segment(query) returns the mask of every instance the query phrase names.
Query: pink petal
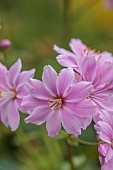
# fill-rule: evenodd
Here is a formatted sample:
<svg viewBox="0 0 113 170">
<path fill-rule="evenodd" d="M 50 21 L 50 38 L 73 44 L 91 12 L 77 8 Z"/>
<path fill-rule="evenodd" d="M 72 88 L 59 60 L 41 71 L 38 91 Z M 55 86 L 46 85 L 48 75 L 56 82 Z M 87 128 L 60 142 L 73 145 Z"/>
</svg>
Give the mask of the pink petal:
<svg viewBox="0 0 113 170">
<path fill-rule="evenodd" d="M 93 100 L 97 105 L 97 106 L 101 108 L 99 109 L 104 109 L 108 111 L 113 111 L 113 97 L 111 96 L 110 96 L 103 94 L 97 94 L 99 95 L 95 95 L 95 99 L 94 97 Z"/>
<path fill-rule="evenodd" d="M 113 112 L 109 112 L 106 110 L 102 110 L 99 117 L 101 118 L 99 119 L 107 123 L 112 127 L 113 127 Z"/>
<path fill-rule="evenodd" d="M 45 87 L 43 83 L 43 82 L 40 81 L 35 79 L 29 79 L 29 83 L 26 83 L 28 91 L 29 91 L 32 96 L 38 99 L 47 100 L 49 99 L 47 98 L 53 98 L 54 96 L 53 97 Z"/>
<path fill-rule="evenodd" d="M 87 98 L 90 94 L 93 87 L 91 84 L 91 83 L 83 81 L 81 82 L 79 82 L 72 86 L 65 95 L 64 98 L 65 96 L 65 101 L 68 102 L 79 102 Z"/>
<path fill-rule="evenodd" d="M 7 127 L 8 125 L 8 116 L 10 109 L 11 103 L 10 102 L 6 102 L 6 104 L 4 101 L 4 106 L 3 104 L 0 110 L 1 110 L 1 117 L 0 115 L 2 123 Z"/>
<path fill-rule="evenodd" d="M 20 99 L 21 99 L 28 94 L 27 87 L 25 85 L 21 87 L 17 90 L 16 88 L 16 97 Z"/>
<path fill-rule="evenodd" d="M 22 106 L 22 99 L 17 99 L 15 100 L 18 110 L 23 113 L 29 113 L 29 111 L 25 108 L 27 107 Z"/>
<path fill-rule="evenodd" d="M 53 49 L 59 54 L 56 58 L 59 64 L 65 67 L 71 67 L 76 69 L 77 68 L 78 68 L 76 59 L 76 55 L 69 51 L 62 48 L 60 48 L 57 46 L 55 44 Z"/>
<path fill-rule="evenodd" d="M 0 63 L 0 88 L 8 88 L 7 77 L 7 72 L 8 72 L 6 67 Z"/>
<path fill-rule="evenodd" d="M 108 84 L 113 80 L 112 75 L 113 69 L 113 65 L 111 63 L 107 62 L 102 65 L 103 66 L 98 67 L 97 72 L 95 79 L 95 80 L 94 84 L 96 85 L 94 85 L 96 89 L 101 88 L 106 86 L 106 84 L 110 85 Z"/>
<path fill-rule="evenodd" d="M 33 70 L 25 71 L 21 72 L 19 75 L 16 85 L 17 89 L 24 85 L 26 81 L 27 83 L 29 79 L 29 78 L 33 78 L 35 71 L 35 69 L 31 69 Z"/>
<path fill-rule="evenodd" d="M 81 125 L 81 128 L 84 130 L 91 124 L 92 120 L 92 115 L 88 117 L 85 117 L 81 118 L 83 117 L 78 118 Z"/>
<path fill-rule="evenodd" d="M 84 57 L 81 63 L 81 67 L 80 65 L 81 69 L 80 68 L 81 72 L 81 76 L 82 75 L 84 80 L 87 81 L 93 82 L 96 74 L 96 60 L 92 57 Z"/>
<path fill-rule="evenodd" d="M 32 110 L 38 106 L 45 105 L 43 104 L 47 105 L 47 101 L 43 100 L 40 100 L 31 96 L 32 95 L 28 95 L 24 97 L 22 102 L 21 105 L 21 106 L 26 108 L 26 111 L 29 110 L 27 111 Z"/>
<path fill-rule="evenodd" d="M 55 112 L 54 110 L 48 118 L 46 124 L 46 128 L 48 132 L 48 136 L 52 136 L 53 137 L 57 135 L 58 135 L 59 132 L 61 128 L 61 124 L 59 114 L 59 110 L 56 110 Z"/>
<path fill-rule="evenodd" d="M 62 124 L 64 128 L 69 134 L 73 134 L 73 135 L 77 136 L 81 134 L 81 125 L 78 119 L 76 118 L 78 117 L 73 116 L 73 115 L 70 110 L 66 107 L 63 107 L 60 112 L 60 116 Z"/>
<path fill-rule="evenodd" d="M 8 75 L 9 81 L 11 85 L 14 85 L 15 84 L 21 70 L 22 65 L 21 60 L 22 59 L 18 59 L 16 63 L 14 65 L 13 64 L 9 70 Z"/>
<path fill-rule="evenodd" d="M 44 105 L 42 105 L 37 107 L 32 111 L 32 112 L 25 120 L 26 123 L 32 123 L 37 125 L 41 125 L 42 124 L 46 121 L 49 114 L 50 114 L 50 110 L 48 106 Z"/>
<path fill-rule="evenodd" d="M 87 99 L 86 100 L 76 103 L 70 103 L 72 102 L 68 103 L 65 103 L 66 107 L 68 107 L 73 115 L 77 116 L 78 117 L 89 117 L 93 115 L 96 111 L 96 106 L 91 100 Z"/>
<path fill-rule="evenodd" d="M 20 120 L 20 117 L 19 113 L 17 109 L 16 103 L 14 102 L 12 102 L 10 108 L 8 115 L 8 120 L 9 126 L 10 126 L 12 131 L 14 131 L 18 128 Z"/>
<path fill-rule="evenodd" d="M 61 70 L 60 74 L 59 72 L 59 76 L 57 80 L 57 90 L 58 94 L 60 97 L 65 95 L 67 91 L 68 89 L 69 91 L 69 89 L 72 85 L 74 78 L 74 71 L 70 68 L 66 69 Z"/>
<path fill-rule="evenodd" d="M 70 43 L 69 44 L 69 45 L 74 53 L 80 58 L 81 58 L 83 53 L 84 53 L 84 49 L 88 47 L 84 44 L 83 43 L 80 39 L 73 39 L 75 38 L 71 39 Z"/>
<path fill-rule="evenodd" d="M 45 65 L 44 70 L 42 77 L 43 82 L 45 86 L 52 95 L 53 95 L 57 94 L 56 89 L 57 74 L 55 70 L 50 66 L 46 66 Z"/>
<path fill-rule="evenodd" d="M 112 143 L 111 142 L 113 138 L 112 131 L 113 131 L 111 127 L 105 122 L 100 121 L 99 123 L 98 121 L 98 123 L 100 127 L 100 134 L 99 135 L 102 140 L 108 143 Z"/>
</svg>

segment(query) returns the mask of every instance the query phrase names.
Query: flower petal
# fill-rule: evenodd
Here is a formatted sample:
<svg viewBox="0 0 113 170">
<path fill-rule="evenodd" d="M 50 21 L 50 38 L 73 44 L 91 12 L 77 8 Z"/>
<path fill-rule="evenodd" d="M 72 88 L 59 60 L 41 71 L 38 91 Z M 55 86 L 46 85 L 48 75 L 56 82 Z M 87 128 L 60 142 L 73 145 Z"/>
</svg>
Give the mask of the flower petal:
<svg viewBox="0 0 113 170">
<path fill-rule="evenodd" d="M 112 75 L 113 69 L 113 65 L 111 63 L 107 62 L 105 63 L 99 67 L 98 65 L 97 69 L 98 68 L 96 72 L 97 72 L 96 75 L 94 82 L 95 89 L 101 88 L 107 86 L 105 85 L 109 85 L 112 80 L 113 82 L 113 76 Z"/>
<path fill-rule="evenodd" d="M 34 109 L 38 106 L 45 105 L 43 104 L 47 105 L 47 101 L 43 100 L 39 100 L 39 99 L 32 97 L 34 96 L 28 95 L 24 97 L 21 104 L 22 107 L 26 108 L 26 113 L 28 111 L 32 111 Z"/>
<path fill-rule="evenodd" d="M 7 103 L 4 103 L 0 109 L 1 111 L 1 115 L 0 113 L 1 116 L 0 117 L 3 124 L 7 127 L 8 125 L 8 117 L 9 111 L 11 104 L 10 102 L 5 102 Z"/>
<path fill-rule="evenodd" d="M 7 77 L 7 73 L 8 71 L 6 67 L 0 63 L 0 88 L 8 88 Z"/>
<path fill-rule="evenodd" d="M 108 111 L 113 111 L 113 96 L 111 96 L 103 94 L 96 94 L 94 98 L 93 99 L 93 100 L 97 105 L 99 108 L 100 109 L 104 109 Z"/>
<path fill-rule="evenodd" d="M 33 79 L 29 79 L 29 83 L 26 83 L 27 88 L 30 93 L 33 97 L 38 98 L 36 99 L 48 100 L 48 98 L 53 98 L 53 97 L 45 87 L 43 83 L 44 82 L 42 82 L 39 80 Z"/>
<path fill-rule="evenodd" d="M 50 112 L 50 111 L 49 107 L 45 105 L 40 105 L 42 106 L 37 106 L 32 112 L 25 120 L 26 123 L 32 123 L 37 125 L 41 125 L 42 124 L 46 121 L 48 116 L 49 116 Z"/>
<path fill-rule="evenodd" d="M 80 123 L 81 123 L 81 128 L 84 130 L 91 124 L 92 120 L 92 115 L 88 117 L 85 117 L 81 118 L 83 117 L 78 118 Z"/>
<path fill-rule="evenodd" d="M 75 55 L 71 52 L 62 48 L 60 48 L 57 46 L 55 44 L 53 49 L 59 54 L 56 58 L 59 64 L 65 67 L 69 67 L 76 68 L 77 67 L 76 56 L 77 55 Z"/>
<path fill-rule="evenodd" d="M 61 97 L 65 96 L 66 93 L 72 85 L 74 78 L 74 73 L 73 69 L 69 68 L 61 70 L 61 73 L 60 71 L 59 76 L 57 80 L 57 91 L 59 96 Z"/>
<path fill-rule="evenodd" d="M 83 81 L 81 82 L 79 82 L 72 86 L 65 95 L 64 98 L 65 96 L 65 101 L 68 102 L 79 102 L 87 98 L 90 94 L 93 87 L 91 84 L 91 83 Z"/>
<path fill-rule="evenodd" d="M 59 110 L 56 110 L 55 112 L 54 110 L 48 118 L 46 124 L 46 128 L 48 132 L 48 136 L 52 136 L 53 137 L 57 135 L 58 135 L 59 132 L 61 128 L 61 123 L 59 115 Z"/>
<path fill-rule="evenodd" d="M 78 117 L 73 116 L 73 115 L 70 110 L 66 107 L 63 107 L 60 112 L 60 116 L 62 124 L 64 128 L 69 134 L 73 134 L 73 135 L 77 136 L 81 134 L 81 125 L 78 119 L 76 118 Z"/>
<path fill-rule="evenodd" d="M 69 102 L 65 103 L 66 107 L 70 109 L 70 112 L 74 115 L 78 117 L 89 117 L 93 115 L 96 111 L 96 106 L 90 99 L 86 99 L 86 100 L 76 103 L 73 103 Z"/>
<path fill-rule="evenodd" d="M 16 102 L 12 102 L 10 108 L 8 115 L 8 120 L 9 126 L 10 126 L 12 131 L 14 131 L 18 128 L 20 120 L 20 116 L 18 110 L 17 109 Z"/>
<path fill-rule="evenodd" d="M 19 76 L 17 81 L 16 86 L 17 89 L 24 85 L 26 81 L 27 83 L 29 79 L 29 78 L 33 78 L 35 71 L 35 69 L 31 69 L 33 70 L 25 71 L 21 72 Z"/>
<path fill-rule="evenodd" d="M 44 70 L 42 77 L 43 82 L 45 86 L 52 95 L 56 95 L 57 93 L 56 88 L 57 74 L 55 70 L 50 66 L 46 66 L 45 65 Z"/>
<path fill-rule="evenodd" d="M 89 82 L 93 82 L 95 78 L 96 74 L 96 60 L 92 57 L 84 57 L 82 61 L 80 66 L 81 68 L 80 67 L 81 72 L 81 76 L 82 75 L 84 80 Z"/>
<path fill-rule="evenodd" d="M 16 63 L 12 65 L 10 69 L 9 68 L 8 76 L 10 84 L 13 85 L 15 84 L 21 70 L 22 65 L 21 60 L 22 59 L 18 59 Z"/>
<path fill-rule="evenodd" d="M 84 50 L 87 46 L 79 39 L 77 39 L 73 38 L 73 40 L 72 38 L 69 44 L 69 45 L 71 49 L 78 57 L 79 58 L 81 58 L 83 53 L 84 53 Z"/>
<path fill-rule="evenodd" d="M 98 121 L 98 123 L 100 127 L 100 131 L 99 135 L 100 139 L 108 143 L 111 143 L 112 139 L 113 139 L 112 130 L 111 126 L 108 126 L 110 125 L 105 122 L 100 121 L 99 123 Z"/>
</svg>

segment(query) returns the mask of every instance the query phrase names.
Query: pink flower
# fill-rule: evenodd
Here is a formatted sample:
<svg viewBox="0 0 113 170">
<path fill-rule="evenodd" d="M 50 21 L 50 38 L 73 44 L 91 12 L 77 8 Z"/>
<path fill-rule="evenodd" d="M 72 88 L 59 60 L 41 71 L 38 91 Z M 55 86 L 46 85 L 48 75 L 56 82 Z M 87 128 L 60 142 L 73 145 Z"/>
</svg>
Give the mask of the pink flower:
<svg viewBox="0 0 113 170">
<path fill-rule="evenodd" d="M 112 77 L 113 70 L 113 66 L 110 62 L 109 64 L 108 62 L 101 65 L 100 64 L 96 62 L 94 58 L 84 57 L 81 62 L 80 65 L 79 69 L 80 71 L 80 75 L 76 73 L 75 74 L 75 81 L 83 81 L 91 82 L 93 86 L 93 89 L 91 93 L 90 94 L 89 98 L 97 105 L 98 109 L 105 109 L 109 111 L 113 111 L 113 97 L 109 95 L 113 90 L 113 75 Z"/>
<path fill-rule="evenodd" d="M 54 46 L 54 49 L 61 55 L 58 55 L 57 59 L 60 64 L 67 67 L 69 66 L 73 68 L 74 70 L 78 72 L 79 73 L 75 73 L 75 76 L 74 83 L 78 82 L 83 81 L 91 82 L 93 86 L 93 90 L 92 90 L 90 95 L 89 98 L 97 105 L 98 109 L 105 109 L 109 111 L 113 111 L 113 97 L 109 95 L 113 90 L 113 78 L 112 74 L 113 70 L 113 65 L 112 63 L 113 59 L 111 53 L 105 52 L 101 53 L 97 53 L 93 50 L 90 50 L 87 46 L 83 44 L 81 40 L 76 39 L 72 39 L 70 43 L 70 46 L 73 52 L 73 53 L 63 49 L 59 48 L 56 46 Z M 106 58 L 107 56 L 107 60 Z"/>
<path fill-rule="evenodd" d="M 100 152 L 99 160 L 101 164 L 102 165 L 101 170 L 112 170 L 113 168 L 113 150 L 109 144 L 100 144 L 98 148 L 99 154 Z"/>
<path fill-rule="evenodd" d="M 0 49 L 3 50 L 4 50 L 11 46 L 11 41 L 7 39 L 4 39 L 0 41 Z"/>
<path fill-rule="evenodd" d="M 96 122 L 95 128 L 97 132 L 99 139 L 100 140 L 101 140 L 106 143 L 104 143 L 99 145 L 98 150 L 100 154 L 99 159 L 102 166 L 102 170 L 112 170 L 113 166 L 113 112 L 108 112 L 105 110 L 101 110 L 103 111 L 99 112 L 95 119 L 95 124 Z"/>
<path fill-rule="evenodd" d="M 25 86 L 25 82 L 27 82 L 30 77 L 31 79 L 34 75 L 35 70 L 33 69 L 29 71 L 24 71 L 20 73 L 22 65 L 20 59 L 18 59 L 18 60 L 8 71 L 6 67 L 1 64 L 0 65 L 0 118 L 4 125 L 6 126 L 10 126 L 12 131 L 15 131 L 18 127 L 20 118 L 18 110 L 22 112 L 23 112 L 27 111 L 21 105 L 22 100 L 23 96 L 27 95 L 27 91 Z"/>
<path fill-rule="evenodd" d="M 77 39 L 72 39 L 70 43 L 69 42 L 70 49 L 71 47 L 72 52 L 69 51 L 62 48 L 57 47 L 55 44 L 54 49 L 59 55 L 57 56 L 57 60 L 59 64 L 65 67 L 70 67 L 74 68 L 78 73 L 79 71 L 79 65 L 84 57 L 87 57 L 85 56 L 92 58 L 90 57 L 95 58 L 95 60 L 101 64 L 101 65 L 106 62 L 110 62 L 113 63 L 113 58 L 112 54 L 106 51 L 101 53 L 98 51 L 97 53 L 94 48 L 94 50 L 92 50 L 85 45 L 81 40 Z"/>
<path fill-rule="evenodd" d="M 61 123 L 63 127 L 69 134 L 79 135 L 81 132 L 81 128 L 86 128 L 85 126 L 89 123 L 89 121 L 84 119 L 92 116 L 92 114 L 95 110 L 95 105 L 88 99 L 87 98 L 89 95 L 92 88 L 91 83 L 85 82 L 79 82 L 72 86 L 72 85 L 74 78 L 74 73 L 73 69 L 70 68 L 61 70 L 61 71 L 58 76 L 56 72 L 51 66 L 46 66 L 43 73 L 42 78 L 42 82 L 38 80 L 30 79 L 29 83 L 27 83 L 27 86 L 29 91 L 29 95 L 24 97 L 23 99 L 22 106 L 29 108 L 31 110 L 31 114 L 25 119 L 26 123 L 31 123 L 39 125 L 45 122 L 46 122 L 46 126 L 48 133 L 49 136 L 54 136 L 58 134 L 61 128 Z M 80 117 L 82 120 L 82 122 L 80 122 Z M 83 122 L 86 121 L 86 124 Z"/>
</svg>

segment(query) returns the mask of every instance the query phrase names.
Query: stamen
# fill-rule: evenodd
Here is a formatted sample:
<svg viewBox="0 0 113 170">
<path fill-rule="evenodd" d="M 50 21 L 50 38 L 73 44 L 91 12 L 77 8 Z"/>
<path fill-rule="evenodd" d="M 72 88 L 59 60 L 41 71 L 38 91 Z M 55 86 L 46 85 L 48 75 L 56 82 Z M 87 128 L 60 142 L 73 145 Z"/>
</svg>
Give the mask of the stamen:
<svg viewBox="0 0 113 170">
<path fill-rule="evenodd" d="M 98 49 L 97 54 L 100 54 L 100 51 Z"/>
<path fill-rule="evenodd" d="M 86 76 L 88 76 L 88 72 L 86 72 Z"/>
<path fill-rule="evenodd" d="M 102 78 L 102 74 L 100 72 L 100 80 Z"/>
<path fill-rule="evenodd" d="M 48 98 L 48 103 L 47 103 L 49 107 L 50 105 L 50 110 L 54 110 L 59 109 L 62 107 L 62 99 L 60 98 L 55 99 L 51 98 L 53 99 Z"/>
<path fill-rule="evenodd" d="M 99 56 L 98 60 L 96 61 L 99 62 L 102 56 Z"/>
<path fill-rule="evenodd" d="M 96 49 L 93 49 L 93 52 L 96 52 Z"/>
<path fill-rule="evenodd" d="M 84 48 L 84 54 L 87 50 L 87 48 Z"/>
<path fill-rule="evenodd" d="M 79 76 L 74 77 L 77 78 L 75 79 L 79 81 L 80 79 L 80 77 Z"/>
</svg>

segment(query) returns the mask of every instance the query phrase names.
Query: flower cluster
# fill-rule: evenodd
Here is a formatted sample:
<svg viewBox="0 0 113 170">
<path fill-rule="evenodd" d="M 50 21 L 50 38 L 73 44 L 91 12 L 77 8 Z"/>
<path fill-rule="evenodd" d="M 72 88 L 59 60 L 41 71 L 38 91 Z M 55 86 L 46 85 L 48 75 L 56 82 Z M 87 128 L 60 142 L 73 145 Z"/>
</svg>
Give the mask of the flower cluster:
<svg viewBox="0 0 113 170">
<path fill-rule="evenodd" d="M 66 50 L 55 45 L 54 50 L 59 54 L 56 58 L 59 64 L 65 67 L 58 73 L 49 65 L 44 67 L 42 77 L 42 81 L 34 79 L 33 78 L 35 70 L 25 71 L 20 73 L 21 67 L 21 60 L 19 59 L 9 70 L 4 66 L 0 63 L 0 70 L 1 74 L 0 79 L 0 118 L 5 126 L 10 126 L 12 131 L 16 130 L 19 125 L 19 114 L 18 110 L 25 113 L 29 114 L 25 121 L 26 123 L 30 123 L 34 124 L 39 125 L 46 123 L 46 128 L 49 136 L 53 137 L 59 134 L 60 129 L 62 128 L 69 134 L 77 136 L 81 134 L 81 131 L 85 129 L 91 124 L 92 120 L 95 122 L 95 127 L 97 134 L 97 140 L 102 141 L 98 148 L 100 154 L 99 159 L 102 166 L 102 170 L 112 170 L 113 158 L 113 74 L 113 58 L 112 54 L 106 51 L 102 52 L 91 49 L 86 46 L 81 40 L 77 39 L 72 39 L 69 45 L 71 49 L 71 51 Z"/>
<path fill-rule="evenodd" d="M 98 135 L 97 139 L 100 140 L 104 141 L 103 142 L 103 143 L 99 145 L 98 150 L 100 154 L 99 159 L 102 166 L 102 170 L 112 170 L 113 166 L 113 112 L 109 112 L 105 110 L 101 110 L 103 111 L 97 113 L 94 118 L 95 122 L 96 123 L 95 128 L 97 132 L 97 137 Z"/>
</svg>

